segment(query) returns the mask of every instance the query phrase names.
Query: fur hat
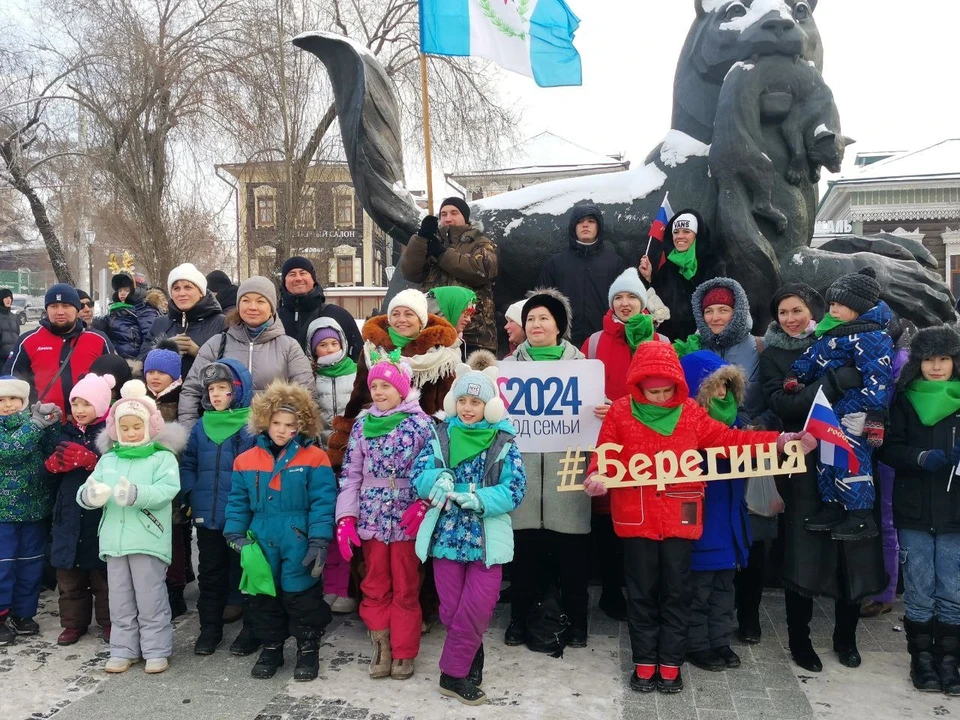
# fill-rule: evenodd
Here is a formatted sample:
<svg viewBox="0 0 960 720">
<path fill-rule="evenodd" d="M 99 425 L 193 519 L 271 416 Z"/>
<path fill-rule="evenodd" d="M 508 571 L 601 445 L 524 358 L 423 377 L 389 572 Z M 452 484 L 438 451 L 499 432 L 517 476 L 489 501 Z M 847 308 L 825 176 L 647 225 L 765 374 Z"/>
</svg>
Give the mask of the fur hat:
<svg viewBox="0 0 960 720">
<path fill-rule="evenodd" d="M 311 391 L 303 386 L 275 379 L 264 391 L 256 393 L 253 399 L 248 427 L 252 434 L 265 433 L 269 428 L 272 416 L 278 411 L 288 408 L 293 410 L 298 422 L 298 434 L 309 439 L 317 438 L 322 428 L 320 413 L 314 400 Z"/>
<path fill-rule="evenodd" d="M 131 290 L 135 289 L 136 283 L 132 276 L 127 273 L 119 273 L 112 276 L 111 281 L 111 286 L 114 291 L 118 291 L 122 288 L 128 288 Z"/>
<path fill-rule="evenodd" d="M 460 211 L 464 218 L 465 222 L 469 224 L 470 218 L 470 209 L 467 203 L 461 198 L 456 196 L 452 196 L 443 200 L 440 205 L 439 212 L 442 212 L 443 207 L 448 206 L 454 206 Z"/>
<path fill-rule="evenodd" d="M 126 417 L 137 417 L 143 421 L 145 429 L 144 439 L 134 445 L 145 445 L 158 435 L 164 426 L 164 421 L 158 410 L 155 402 L 148 396 L 146 387 L 141 380 L 130 380 L 123 385 L 120 393 L 121 397 L 110 410 L 107 427 L 110 438 L 123 444 L 119 437 L 119 419 Z"/>
<path fill-rule="evenodd" d="M 0 376 L 0 397 L 14 397 L 21 398 L 25 403 L 28 402 L 30 394 L 30 385 L 26 382 L 10 375 Z"/>
<path fill-rule="evenodd" d="M 506 408 L 500 396 L 497 384 L 499 373 L 494 354 L 479 349 L 470 355 L 466 364 L 459 364 L 456 370 L 456 378 L 452 387 L 444 399 L 444 411 L 448 417 L 456 417 L 456 405 L 460 397 L 467 396 L 477 397 L 485 404 L 484 419 L 491 424 L 499 423 L 506 414 Z"/>
<path fill-rule="evenodd" d="M 522 327 L 524 324 L 522 310 L 526 300 L 520 300 L 508 306 L 508 307 L 504 314 L 506 320 L 514 322 Z"/>
<path fill-rule="evenodd" d="M 624 292 L 632 294 L 640 299 L 641 303 L 641 309 L 647 309 L 647 290 L 640 278 L 637 268 L 631 266 L 615 279 L 611 285 L 608 292 L 608 306 L 612 308 L 614 299 L 616 295 Z"/>
<path fill-rule="evenodd" d="M 268 278 L 260 276 L 253 276 L 242 282 L 238 289 L 237 295 L 238 305 L 240 299 L 247 294 L 254 293 L 259 294 L 267 299 L 270 303 L 273 315 L 275 315 L 277 310 L 277 294 L 275 286 Z"/>
<path fill-rule="evenodd" d="M 387 313 L 388 318 L 394 309 L 398 307 L 406 307 L 413 311 L 417 316 L 421 323 L 421 329 L 426 328 L 428 321 L 428 314 L 427 301 L 425 295 L 418 290 L 412 288 L 408 288 L 396 294 L 391 300 L 387 309 Z"/>
<path fill-rule="evenodd" d="M 191 263 L 184 263 L 171 270 L 167 279 L 167 291 L 172 293 L 172 287 L 176 281 L 183 280 L 189 282 L 197 287 L 200 291 L 201 296 L 206 295 L 208 284 L 207 278 Z"/>
<path fill-rule="evenodd" d="M 527 299 L 523 305 L 522 314 L 523 321 L 521 325 L 525 328 L 528 314 L 537 307 L 545 307 L 553 317 L 559 330 L 560 339 L 570 340 L 573 312 L 569 299 L 558 290 L 554 288 L 538 288 L 527 293 Z"/>
<path fill-rule="evenodd" d="M 409 394 L 411 389 L 413 372 L 409 364 L 400 357 L 399 351 L 395 351 L 387 356 L 382 356 L 375 352 L 370 355 L 374 363 L 367 374 L 367 385 L 370 389 L 375 380 L 382 380 L 393 386 L 399 393 L 401 398 L 406 398 Z"/>
<path fill-rule="evenodd" d="M 74 306 L 78 311 L 81 309 L 80 298 L 75 288 L 65 283 L 58 283 L 51 286 L 46 292 L 44 298 L 44 306 L 45 308 L 55 303 L 64 303 Z"/>
<path fill-rule="evenodd" d="M 175 380 L 182 378 L 182 358 L 177 345 L 174 341 L 164 338 L 157 343 L 154 348 L 147 355 L 143 364 L 144 377 L 148 372 L 155 371 L 167 374 Z"/>
<path fill-rule="evenodd" d="M 813 287 L 801 282 L 785 284 L 776 291 L 771 299 L 770 308 L 771 317 L 776 321 L 778 317 L 780 302 L 789 297 L 797 297 L 804 303 L 811 312 L 813 319 L 818 322 L 824 317 L 824 299 Z"/>
<path fill-rule="evenodd" d="M 875 271 L 870 267 L 864 267 L 858 273 L 841 276 L 827 289 L 826 298 L 827 305 L 835 302 L 845 306 L 862 315 L 878 304 L 880 293 L 880 285 L 877 281 Z"/>
<path fill-rule="evenodd" d="M 116 384 L 115 378 L 108 374 L 101 376 L 91 372 L 86 374 L 82 379 L 73 386 L 69 396 L 71 401 L 77 398 L 84 400 L 94 407 L 97 418 L 105 417 L 109 411 L 112 399 L 112 391 Z"/>
<path fill-rule="evenodd" d="M 942 325 L 919 330 L 910 341 L 909 359 L 903 367 L 898 380 L 898 385 L 904 389 L 921 376 L 920 364 L 923 360 L 938 356 L 950 356 L 954 362 L 953 373 L 954 378 L 960 378 L 960 334 L 955 326 Z"/>
</svg>

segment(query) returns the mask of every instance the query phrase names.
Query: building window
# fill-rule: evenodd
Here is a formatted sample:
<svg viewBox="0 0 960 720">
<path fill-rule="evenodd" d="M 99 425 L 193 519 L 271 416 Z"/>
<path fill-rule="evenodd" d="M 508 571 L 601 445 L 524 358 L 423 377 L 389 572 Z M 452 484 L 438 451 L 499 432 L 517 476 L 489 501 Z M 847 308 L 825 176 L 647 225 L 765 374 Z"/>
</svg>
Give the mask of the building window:
<svg viewBox="0 0 960 720">
<path fill-rule="evenodd" d="M 355 282 L 353 278 L 354 260 L 352 256 L 340 256 L 336 258 L 337 266 L 337 279 L 336 281 L 338 285 L 351 285 Z"/>
<path fill-rule="evenodd" d="M 352 187 L 342 185 L 333 188 L 334 212 L 334 219 L 335 227 L 339 229 L 355 229 L 355 218 L 354 195 Z"/>
<path fill-rule="evenodd" d="M 312 229 L 316 227 L 316 211 L 314 197 L 304 197 L 301 201 L 298 213 L 297 224 L 297 228 L 307 228 Z"/>
<path fill-rule="evenodd" d="M 271 228 L 276 226 L 276 220 L 275 189 L 267 186 L 259 186 L 254 189 L 255 203 L 255 228 Z"/>
</svg>

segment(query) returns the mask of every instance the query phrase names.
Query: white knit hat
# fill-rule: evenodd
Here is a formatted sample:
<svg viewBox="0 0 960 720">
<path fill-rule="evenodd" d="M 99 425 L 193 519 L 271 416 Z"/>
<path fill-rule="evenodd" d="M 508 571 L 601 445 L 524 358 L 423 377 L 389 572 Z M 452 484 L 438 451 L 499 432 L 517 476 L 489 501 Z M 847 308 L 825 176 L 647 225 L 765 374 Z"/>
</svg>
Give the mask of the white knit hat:
<svg viewBox="0 0 960 720">
<path fill-rule="evenodd" d="M 614 299 L 616 295 L 624 292 L 632 294 L 640 299 L 641 303 L 643 309 L 647 307 L 647 290 L 640 278 L 636 267 L 630 267 L 615 279 L 611 285 L 608 292 L 608 305 L 612 308 Z"/>
<path fill-rule="evenodd" d="M 427 301 L 425 295 L 417 289 L 406 289 L 396 294 L 390 302 L 387 311 L 388 318 L 393 310 L 398 307 L 405 307 L 411 309 L 418 317 L 421 323 L 421 329 L 426 327 L 428 322 L 428 314 Z"/>
<path fill-rule="evenodd" d="M 508 307 L 505 313 L 505 320 L 512 321 L 518 325 L 523 326 L 522 309 L 526 300 L 519 300 Z"/>
<path fill-rule="evenodd" d="M 191 263 L 184 263 L 171 270 L 168 276 L 167 287 L 168 293 L 172 292 L 172 287 L 175 282 L 182 280 L 192 283 L 200 290 L 201 295 L 205 295 L 207 291 L 207 281 L 205 276 Z"/>
<path fill-rule="evenodd" d="M 121 418 L 130 416 L 140 418 L 144 424 L 145 434 L 144 438 L 138 445 L 147 443 L 163 429 L 164 422 L 153 399 L 148 396 L 146 387 L 141 380 L 130 380 L 121 387 L 121 398 L 111 407 L 107 425 L 108 434 L 110 438 L 124 444 L 119 438 L 119 428 L 118 423 Z"/>
</svg>

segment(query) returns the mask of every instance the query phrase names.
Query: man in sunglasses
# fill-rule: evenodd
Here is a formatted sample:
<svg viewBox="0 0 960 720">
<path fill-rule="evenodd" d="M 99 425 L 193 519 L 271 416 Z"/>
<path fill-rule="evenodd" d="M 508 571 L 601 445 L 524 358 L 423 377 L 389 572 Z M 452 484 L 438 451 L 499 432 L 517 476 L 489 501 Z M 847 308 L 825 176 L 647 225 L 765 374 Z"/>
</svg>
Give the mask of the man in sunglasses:
<svg viewBox="0 0 960 720">
<path fill-rule="evenodd" d="M 94 302 L 91 298 L 88 293 L 83 290 L 79 289 L 77 290 L 80 300 L 80 309 L 77 316 L 84 322 L 87 328 L 92 328 L 94 317 Z"/>
</svg>

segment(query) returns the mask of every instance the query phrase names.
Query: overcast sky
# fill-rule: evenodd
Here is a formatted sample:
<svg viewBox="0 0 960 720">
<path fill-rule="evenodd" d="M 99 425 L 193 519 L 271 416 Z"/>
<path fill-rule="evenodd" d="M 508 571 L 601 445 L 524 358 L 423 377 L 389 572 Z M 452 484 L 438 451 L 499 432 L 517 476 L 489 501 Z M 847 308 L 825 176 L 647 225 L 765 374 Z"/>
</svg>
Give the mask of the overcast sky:
<svg viewBox="0 0 960 720">
<path fill-rule="evenodd" d="M 858 141 L 847 156 L 850 162 L 858 150 L 913 150 L 949 137 L 960 136 L 960 86 L 957 81 L 960 17 L 960 4 L 954 0 L 820 0 L 815 14 L 825 47 L 824 76 L 837 98 L 844 132 Z M 695 13 L 693 0 L 566 0 L 582 21 L 574 42 L 583 59 L 583 86 L 575 88 L 539 89 L 530 78 L 504 73 L 504 91 L 523 105 L 522 138 L 548 130 L 604 155 L 623 151 L 635 165 L 641 162 L 669 128 L 673 77 L 679 52 Z"/>
</svg>

